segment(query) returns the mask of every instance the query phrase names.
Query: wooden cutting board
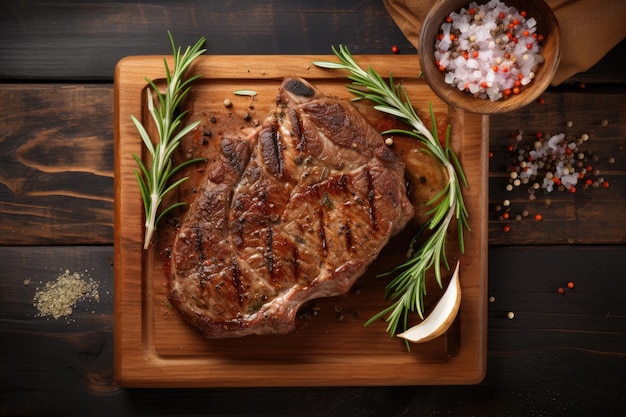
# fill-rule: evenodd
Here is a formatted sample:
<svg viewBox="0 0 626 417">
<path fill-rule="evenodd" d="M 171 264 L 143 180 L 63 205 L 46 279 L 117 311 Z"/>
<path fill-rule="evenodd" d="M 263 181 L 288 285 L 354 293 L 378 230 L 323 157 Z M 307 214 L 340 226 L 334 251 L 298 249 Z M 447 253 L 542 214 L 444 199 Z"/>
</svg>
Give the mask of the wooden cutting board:
<svg viewBox="0 0 626 417">
<path fill-rule="evenodd" d="M 376 277 L 379 273 L 391 270 L 402 258 L 407 246 L 393 241 L 347 295 L 315 301 L 303 308 L 294 333 L 287 335 L 255 336 L 223 340 L 207 340 L 185 322 L 168 303 L 162 244 L 155 244 L 147 251 L 143 251 L 143 209 L 134 171 L 136 164 L 131 155 L 142 154 L 141 140 L 129 116 L 134 115 L 147 124 L 148 116 L 145 100 L 148 78 L 160 83 L 164 81 L 164 58 L 172 65 L 171 57 L 153 56 L 129 57 L 119 62 L 115 75 L 115 376 L 120 385 L 129 387 L 292 386 L 471 384 L 483 380 L 486 363 L 486 347 L 488 122 L 487 117 L 452 109 L 439 100 L 421 78 L 417 55 L 355 56 L 361 66 L 370 66 L 383 76 L 393 71 L 394 80 L 404 84 L 414 106 L 424 121 L 428 120 L 428 106 L 432 103 L 438 122 L 451 124 L 451 142 L 463 164 L 470 187 L 464 192 L 471 231 L 466 233 L 465 254 L 450 253 L 451 262 L 460 257 L 463 296 L 459 315 L 446 334 L 430 342 L 412 345 L 409 353 L 401 339 L 389 337 L 381 320 L 365 328 L 365 321 L 389 304 L 384 298 L 384 288 L 389 278 Z M 194 117 L 206 117 L 207 124 L 226 117 L 235 117 L 241 125 L 262 121 L 275 104 L 276 93 L 284 75 L 296 75 L 306 78 L 326 94 L 348 99 L 353 98 L 344 87 L 348 82 L 345 72 L 316 68 L 312 61 L 336 61 L 336 56 L 202 56 L 190 71 L 203 77 L 194 83 L 187 107 Z M 426 300 L 428 306 L 433 306 L 443 291 L 432 281 Z M 257 91 L 255 98 L 235 96 L 232 91 L 242 89 Z M 376 113 L 364 103 L 360 107 L 373 119 Z M 224 109 L 224 98 L 232 101 L 232 107 Z M 221 133 L 215 130 L 208 139 Z"/>
</svg>

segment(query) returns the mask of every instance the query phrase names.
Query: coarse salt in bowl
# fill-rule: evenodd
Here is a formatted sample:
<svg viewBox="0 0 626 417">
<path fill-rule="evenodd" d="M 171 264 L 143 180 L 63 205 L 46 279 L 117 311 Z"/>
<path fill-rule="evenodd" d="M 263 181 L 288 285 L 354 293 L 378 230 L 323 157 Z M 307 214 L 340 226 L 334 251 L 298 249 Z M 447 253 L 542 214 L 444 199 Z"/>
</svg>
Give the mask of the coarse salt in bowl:
<svg viewBox="0 0 626 417">
<path fill-rule="evenodd" d="M 542 0 L 493 0 L 487 1 L 441 0 L 433 6 L 423 23 L 418 51 L 423 75 L 435 93 L 448 104 L 471 112 L 485 114 L 505 113 L 523 107 L 539 97 L 549 85 L 558 67 L 560 56 L 560 32 L 557 20 L 549 6 Z"/>
</svg>

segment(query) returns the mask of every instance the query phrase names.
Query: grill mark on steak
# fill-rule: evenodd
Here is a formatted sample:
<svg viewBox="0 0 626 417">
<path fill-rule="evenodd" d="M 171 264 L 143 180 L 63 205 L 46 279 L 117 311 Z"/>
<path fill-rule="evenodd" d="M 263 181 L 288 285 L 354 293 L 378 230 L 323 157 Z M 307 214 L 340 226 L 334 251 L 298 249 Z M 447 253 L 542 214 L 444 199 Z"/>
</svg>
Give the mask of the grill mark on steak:
<svg viewBox="0 0 626 417">
<path fill-rule="evenodd" d="M 347 250 L 354 252 L 352 251 L 354 251 L 352 239 L 352 234 L 351 229 L 349 223 L 345 223 L 345 224 L 341 226 L 341 232 L 344 234 L 345 238 L 346 246 Z"/>
<path fill-rule="evenodd" d="M 304 133 L 302 125 L 302 121 L 297 112 L 293 108 L 289 108 L 288 113 L 292 127 L 293 134 L 297 139 L 296 149 L 301 153 L 305 153 L 307 150 L 307 146 L 306 137 Z"/>
<path fill-rule="evenodd" d="M 241 143 L 236 143 L 226 137 L 221 140 L 221 147 L 222 155 L 224 155 L 228 161 L 235 174 L 238 176 L 242 173 L 246 165 L 249 153 L 247 146 L 245 146 L 245 149 L 242 149 Z"/>
<path fill-rule="evenodd" d="M 199 261 L 205 261 L 206 257 L 203 245 L 202 235 L 202 229 L 199 224 L 195 224 L 193 228 L 193 233 L 192 235 L 194 243 L 194 247 L 198 257 Z"/>
<path fill-rule="evenodd" d="M 271 226 L 266 227 L 266 245 L 265 258 L 270 277 L 273 281 L 275 279 L 274 274 L 274 264 L 273 241 L 273 232 Z"/>
<path fill-rule="evenodd" d="M 294 278 L 296 281 L 300 281 L 301 276 L 299 264 L 300 263 L 299 256 L 299 252 L 298 247 L 294 245 L 292 248 L 292 255 L 293 259 L 292 263 L 293 269 Z"/>
<path fill-rule="evenodd" d="M 245 286 L 243 285 L 242 280 L 241 271 L 238 264 L 234 258 L 230 265 L 231 278 L 232 284 L 236 294 L 239 305 L 243 305 L 244 301 Z"/>
<path fill-rule="evenodd" d="M 375 230 L 378 230 L 378 222 L 375 203 L 375 194 L 372 177 L 370 170 L 366 170 L 367 178 L 367 198 L 369 209 L 369 216 L 372 228 Z"/>
<path fill-rule="evenodd" d="M 321 253 L 325 259 L 328 255 L 328 248 L 326 238 L 324 213 L 324 209 L 320 208 L 316 213 L 318 220 L 319 224 L 319 228 L 318 235 L 320 239 Z"/>
<path fill-rule="evenodd" d="M 238 219 L 234 219 L 232 223 L 235 234 L 233 237 L 233 242 L 236 247 L 242 247 L 244 243 L 243 235 L 244 227 L 244 220 L 241 218 L 236 218 Z"/>
<path fill-rule="evenodd" d="M 288 77 L 279 90 L 276 111 L 250 136 L 225 132 L 219 140 L 211 140 L 207 145 L 208 160 L 203 181 L 178 230 L 172 245 L 171 273 L 168 281 L 170 303 L 208 338 L 237 337 L 252 334 L 287 333 L 294 329 L 296 312 L 303 302 L 316 298 L 344 294 L 373 261 L 391 236 L 401 230 L 413 216 L 413 208 L 406 195 L 403 162 L 384 143 L 383 139 L 350 103 L 327 97 L 303 80 Z"/>
<path fill-rule="evenodd" d="M 270 174 L 281 179 L 284 173 L 284 163 L 281 144 L 278 137 L 278 133 L 275 124 L 271 124 L 266 128 L 262 128 L 259 134 L 259 141 L 261 146 L 263 161 Z"/>
</svg>

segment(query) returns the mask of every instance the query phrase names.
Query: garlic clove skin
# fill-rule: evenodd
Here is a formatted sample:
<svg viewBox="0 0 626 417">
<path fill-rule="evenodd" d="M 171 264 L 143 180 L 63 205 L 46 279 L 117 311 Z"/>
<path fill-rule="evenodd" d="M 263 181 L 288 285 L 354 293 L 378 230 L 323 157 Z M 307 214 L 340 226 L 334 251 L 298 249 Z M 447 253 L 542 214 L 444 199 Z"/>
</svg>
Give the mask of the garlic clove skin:
<svg viewBox="0 0 626 417">
<path fill-rule="evenodd" d="M 453 322 L 460 308 L 461 296 L 461 288 L 459 278 L 459 271 L 460 263 L 457 261 L 457 265 L 446 290 L 441 298 L 433 310 L 422 322 L 399 334 L 397 336 L 405 339 L 413 343 L 422 343 L 433 339 L 445 333 Z"/>
</svg>

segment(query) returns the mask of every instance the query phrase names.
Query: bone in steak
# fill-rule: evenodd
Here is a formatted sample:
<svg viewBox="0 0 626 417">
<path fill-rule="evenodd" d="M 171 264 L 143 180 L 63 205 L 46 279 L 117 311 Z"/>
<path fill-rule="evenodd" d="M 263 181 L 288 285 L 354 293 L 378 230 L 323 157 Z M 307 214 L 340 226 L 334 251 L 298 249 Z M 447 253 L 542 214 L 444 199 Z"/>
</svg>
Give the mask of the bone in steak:
<svg viewBox="0 0 626 417">
<path fill-rule="evenodd" d="M 278 92 L 276 109 L 251 136 L 224 135 L 214 144 L 220 148 L 207 164 L 205 177 L 175 237 L 172 249 L 172 270 L 169 279 L 170 301 L 188 321 L 198 327 L 207 338 L 237 337 L 252 334 L 287 333 L 294 329 L 297 310 L 307 300 L 346 293 L 393 235 L 402 230 L 413 215 L 413 208 L 406 195 L 403 162 L 384 142 L 382 137 L 349 102 L 325 96 L 311 84 L 300 78 L 286 78 Z"/>
</svg>

